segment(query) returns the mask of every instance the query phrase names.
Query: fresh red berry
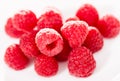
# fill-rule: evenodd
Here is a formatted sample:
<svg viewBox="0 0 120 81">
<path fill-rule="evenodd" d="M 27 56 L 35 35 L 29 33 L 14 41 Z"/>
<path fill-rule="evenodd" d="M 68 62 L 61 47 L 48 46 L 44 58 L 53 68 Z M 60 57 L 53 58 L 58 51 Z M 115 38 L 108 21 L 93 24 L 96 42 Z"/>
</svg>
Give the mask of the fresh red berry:
<svg viewBox="0 0 120 81">
<path fill-rule="evenodd" d="M 20 47 L 21 49 L 27 57 L 32 58 L 37 57 L 40 53 L 40 52 L 35 42 L 35 38 L 36 34 L 38 31 L 32 31 L 27 33 L 26 33 L 21 36 L 20 41 Z"/>
<path fill-rule="evenodd" d="M 98 51 L 102 48 L 104 43 L 103 38 L 103 37 L 99 31 L 97 31 L 99 30 L 94 27 L 89 27 L 89 32 L 85 40 L 83 45 L 91 50 L 93 53 Z"/>
<path fill-rule="evenodd" d="M 88 33 L 88 24 L 86 22 L 82 21 L 68 21 L 70 22 L 66 22 L 63 26 L 62 25 L 61 32 L 64 38 L 68 40 L 70 47 L 74 48 L 79 47 L 81 47 L 82 44 L 86 38 L 86 37 Z"/>
<path fill-rule="evenodd" d="M 33 29 L 36 25 L 37 21 L 36 15 L 30 10 L 22 10 L 20 11 L 14 15 L 13 20 L 12 18 L 13 24 L 13 25 L 16 29 L 21 30 L 27 32 L 33 30 Z"/>
<path fill-rule="evenodd" d="M 41 29 L 36 35 L 36 36 L 35 40 L 38 47 L 41 53 L 42 53 L 48 56 L 54 56 L 61 52 L 63 48 L 63 39 L 61 35 L 56 31 L 54 29 L 48 28 L 43 28 L 45 29 Z"/>
<path fill-rule="evenodd" d="M 34 68 L 37 74 L 41 76 L 48 77 L 52 76 L 56 74 L 58 70 L 58 63 L 53 57 L 49 57 L 45 55 L 42 54 L 40 55 L 35 59 L 34 64 Z"/>
<path fill-rule="evenodd" d="M 65 22 L 72 21 L 77 21 L 78 20 L 79 22 L 79 18 L 76 16 L 72 17 L 69 17 L 68 20 L 67 18 Z"/>
<path fill-rule="evenodd" d="M 38 29 L 47 28 L 52 28 L 58 31 L 59 32 L 62 25 L 62 17 L 60 12 L 58 12 L 60 11 L 52 7 L 47 7 L 49 8 L 46 8 L 44 13 L 40 16 L 37 23 L 37 27 Z"/>
<path fill-rule="evenodd" d="M 106 15 L 102 17 L 98 22 L 97 27 L 103 36 L 107 38 L 111 38 L 115 37 L 119 34 L 120 28 L 120 23 L 118 19 L 112 15 Z"/>
<path fill-rule="evenodd" d="M 24 32 L 16 29 L 13 25 L 12 22 L 12 18 L 8 18 L 8 19 L 5 25 L 5 30 L 6 34 L 10 36 L 10 37 L 17 38 L 21 37 L 22 34 L 24 34 Z"/>
<path fill-rule="evenodd" d="M 90 4 L 85 4 L 81 6 L 76 13 L 76 16 L 81 20 L 85 21 L 91 26 L 96 26 L 97 22 L 99 18 L 98 12 L 94 6 Z"/>
<path fill-rule="evenodd" d="M 55 57 L 57 61 L 67 61 L 68 59 L 69 53 L 70 55 L 71 47 L 69 45 L 68 41 L 64 39 L 64 41 L 63 50 L 57 55 Z"/>
<path fill-rule="evenodd" d="M 27 57 L 26 58 L 23 52 L 21 50 L 18 44 L 14 44 L 12 45 L 11 45 L 7 48 L 5 53 L 4 58 L 5 61 L 8 66 L 15 70 L 21 70 L 25 68 L 26 68 L 27 64 L 28 66 L 29 60 Z"/>
<path fill-rule="evenodd" d="M 86 77 L 90 76 L 93 72 L 96 66 L 96 62 L 93 57 L 93 55 L 91 51 L 85 47 L 79 47 L 81 48 L 76 48 L 71 51 L 68 61 L 68 67 L 70 74 L 71 74 L 78 77 Z"/>
</svg>

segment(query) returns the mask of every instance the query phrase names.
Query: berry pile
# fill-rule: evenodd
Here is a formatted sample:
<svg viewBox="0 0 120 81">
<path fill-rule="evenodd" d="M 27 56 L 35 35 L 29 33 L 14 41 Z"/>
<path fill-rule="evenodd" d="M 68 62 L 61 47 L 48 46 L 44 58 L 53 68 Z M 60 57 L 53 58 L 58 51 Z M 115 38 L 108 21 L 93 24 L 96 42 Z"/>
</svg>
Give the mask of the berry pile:
<svg viewBox="0 0 120 81">
<path fill-rule="evenodd" d="M 118 19 L 115 16 L 111 15 L 106 15 L 99 19 L 99 15 L 97 10 L 93 5 L 89 4 L 83 4 L 76 12 L 76 14 L 72 17 L 70 17 L 63 22 L 63 17 L 62 19 L 61 13 L 58 9 L 51 7 L 45 8 L 44 12 L 42 13 L 40 17 L 37 18 L 35 14 L 30 10 L 22 10 L 17 13 L 12 17 L 8 18 L 8 19 L 5 25 L 5 31 L 8 36 L 15 38 L 19 38 L 19 44 L 13 44 L 9 46 L 6 50 L 4 57 L 4 60 L 7 65 L 11 68 L 15 70 L 21 70 L 27 67 L 30 61 L 30 60 L 34 60 L 34 68 L 37 74 L 41 76 L 48 77 L 55 75 L 58 72 L 59 66 L 58 62 L 68 61 L 68 67 L 67 65 L 70 74 L 77 77 L 87 77 L 91 75 L 94 71 L 96 67 L 96 62 L 94 58 L 94 54 L 100 50 L 101 50 L 104 45 L 104 38 L 112 38 L 116 37 L 119 33 L 120 29 L 120 23 Z"/>
</svg>

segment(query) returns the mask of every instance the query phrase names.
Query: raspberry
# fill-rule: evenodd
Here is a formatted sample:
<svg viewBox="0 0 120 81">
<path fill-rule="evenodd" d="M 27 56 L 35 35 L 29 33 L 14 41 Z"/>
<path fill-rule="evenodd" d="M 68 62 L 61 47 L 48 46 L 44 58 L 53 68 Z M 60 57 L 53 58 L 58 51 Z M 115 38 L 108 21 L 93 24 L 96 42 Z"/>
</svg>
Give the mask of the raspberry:
<svg viewBox="0 0 120 81">
<path fill-rule="evenodd" d="M 85 4 L 81 6 L 76 13 L 76 16 L 81 20 L 85 21 L 91 26 L 96 26 L 97 22 L 99 18 L 98 12 L 94 6 L 90 4 Z"/>
<path fill-rule="evenodd" d="M 115 37 L 119 34 L 120 28 L 120 24 L 119 20 L 112 15 L 105 15 L 104 17 L 103 15 L 103 19 L 102 17 L 98 22 L 97 27 L 103 36 L 107 38 L 111 38 Z"/>
<path fill-rule="evenodd" d="M 56 55 L 62 51 L 63 47 L 63 40 L 61 36 L 58 32 L 53 29 L 47 28 L 43 28 L 45 29 L 41 29 L 36 35 L 36 36 L 35 40 L 38 47 L 41 53 L 42 53 L 48 56 L 52 56 Z"/>
<path fill-rule="evenodd" d="M 37 20 L 36 16 L 32 11 L 28 10 L 22 10 L 20 11 L 14 15 L 13 19 L 11 20 L 13 20 L 13 24 L 16 29 L 21 30 L 26 32 L 27 30 L 27 32 L 30 31 L 36 26 Z"/>
<path fill-rule="evenodd" d="M 71 49 L 69 45 L 67 40 L 64 39 L 64 41 L 63 50 L 57 55 L 55 57 L 57 61 L 67 61 L 68 59 L 68 57 L 70 53 Z"/>
<path fill-rule="evenodd" d="M 12 18 L 8 18 L 8 19 L 5 25 L 5 30 L 6 34 L 10 36 L 10 37 L 17 38 L 21 37 L 22 34 L 24 34 L 24 32 L 16 29 L 13 25 L 12 22 Z"/>
<path fill-rule="evenodd" d="M 60 13 L 57 9 L 50 7 L 48 8 L 46 8 L 44 13 L 40 16 L 38 21 L 37 24 L 38 29 L 47 28 L 52 28 L 58 31 L 59 32 L 62 25 L 62 18 Z"/>
<path fill-rule="evenodd" d="M 57 73 L 58 69 L 58 63 L 53 57 L 49 57 L 45 55 L 42 54 L 40 55 L 35 59 L 34 64 L 34 68 L 37 74 L 45 77 L 49 77 L 55 75 Z"/>
<path fill-rule="evenodd" d="M 6 50 L 6 52 L 4 58 L 5 61 L 8 66 L 15 70 L 21 70 L 25 68 L 28 64 L 29 63 L 29 59 L 26 57 L 25 56 L 19 47 L 19 45 L 17 44 L 12 44 L 14 45 L 10 45 Z"/>
<path fill-rule="evenodd" d="M 32 31 L 30 32 L 25 34 L 21 36 L 20 41 L 20 47 L 21 49 L 27 57 L 32 58 L 33 58 L 39 55 L 40 53 L 39 49 L 37 47 L 35 42 L 35 38 L 37 31 Z"/>
<path fill-rule="evenodd" d="M 89 32 L 85 40 L 83 45 L 91 50 L 93 53 L 99 51 L 103 46 L 103 41 L 104 43 L 103 38 L 100 32 L 94 27 L 89 27 Z"/>
<path fill-rule="evenodd" d="M 78 77 L 86 77 L 90 76 L 93 72 L 96 66 L 96 61 L 94 59 L 91 51 L 85 47 L 79 47 L 81 48 L 76 48 L 71 51 L 68 61 L 68 67 L 70 74 L 71 74 Z"/>
<path fill-rule="evenodd" d="M 76 21 L 80 19 L 76 16 L 74 17 L 69 17 L 68 20 L 67 18 L 65 22 L 72 21 Z"/>
<path fill-rule="evenodd" d="M 61 32 L 64 38 L 68 40 L 70 47 L 74 48 L 79 47 L 81 47 L 82 44 L 86 38 L 86 37 L 88 33 L 88 26 L 86 22 L 82 21 L 68 21 L 70 22 L 66 22 L 63 26 L 62 25 Z"/>
</svg>

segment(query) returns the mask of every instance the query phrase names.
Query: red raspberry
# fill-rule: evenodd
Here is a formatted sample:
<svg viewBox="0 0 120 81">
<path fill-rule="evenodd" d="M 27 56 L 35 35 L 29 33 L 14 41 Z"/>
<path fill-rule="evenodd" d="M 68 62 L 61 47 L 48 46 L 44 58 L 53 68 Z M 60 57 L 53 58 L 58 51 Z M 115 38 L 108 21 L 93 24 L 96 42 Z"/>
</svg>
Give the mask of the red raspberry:
<svg viewBox="0 0 120 81">
<path fill-rule="evenodd" d="M 75 76 L 80 77 L 86 77 L 90 76 L 93 72 L 96 66 L 96 62 L 93 57 L 92 52 L 90 52 L 90 50 L 85 47 L 79 47 L 81 48 L 76 48 L 71 51 L 68 61 L 68 68 L 70 73 Z"/>
<path fill-rule="evenodd" d="M 17 28 L 13 27 L 12 20 L 12 18 L 8 18 L 7 23 L 5 25 L 5 31 L 7 34 L 8 35 L 11 37 L 16 38 L 17 38 L 21 37 L 22 34 L 24 34 L 24 32 L 16 29 Z"/>
<path fill-rule="evenodd" d="M 43 77 L 48 77 L 52 76 L 56 74 L 58 70 L 58 63 L 53 57 L 49 57 L 45 55 L 42 54 L 40 55 L 35 59 L 34 64 L 34 68 L 38 75 L 45 76 Z"/>
<path fill-rule="evenodd" d="M 20 47 L 21 49 L 27 57 L 32 58 L 33 58 L 39 55 L 40 53 L 40 52 L 37 47 L 35 42 L 35 38 L 37 31 L 34 31 L 27 33 L 21 36 L 20 41 Z"/>
<path fill-rule="evenodd" d="M 105 15 L 104 17 L 103 15 L 103 19 L 102 17 L 98 22 L 98 23 L 97 27 L 103 36 L 107 38 L 111 38 L 115 37 L 119 34 L 120 28 L 120 24 L 119 20 L 112 15 Z"/>
<path fill-rule="evenodd" d="M 99 51 L 103 46 L 103 41 L 104 43 L 103 38 L 100 32 L 94 27 L 89 27 L 89 32 L 85 40 L 83 45 L 91 50 L 93 53 Z"/>
<path fill-rule="evenodd" d="M 68 57 L 70 53 L 71 49 L 69 45 L 67 40 L 64 39 L 64 41 L 63 50 L 57 55 L 55 57 L 57 61 L 67 61 L 68 59 Z"/>
<path fill-rule="evenodd" d="M 6 50 L 6 52 L 4 58 L 4 59 L 7 65 L 13 69 L 18 70 L 24 69 L 28 64 L 29 63 L 29 59 L 26 57 L 25 56 L 19 47 L 20 46 L 16 44 L 12 44 L 14 45 L 10 45 Z"/>
<path fill-rule="evenodd" d="M 76 21 L 80 19 L 76 16 L 74 17 L 69 17 L 68 20 L 67 18 L 65 22 L 72 21 Z"/>
<path fill-rule="evenodd" d="M 41 29 L 36 35 L 36 36 L 35 40 L 38 47 L 41 53 L 42 53 L 48 56 L 52 56 L 56 55 L 62 51 L 63 47 L 63 40 L 61 36 L 58 32 L 53 29 L 47 28 L 43 28 L 45 29 Z"/>
<path fill-rule="evenodd" d="M 50 7 L 48 8 L 46 8 L 45 11 L 40 17 L 37 23 L 37 25 L 38 29 L 47 28 L 52 28 L 58 31 L 59 32 L 62 25 L 62 18 L 60 13 L 57 9 Z"/>
<path fill-rule="evenodd" d="M 24 31 L 30 31 L 36 26 L 37 20 L 36 16 L 32 11 L 28 10 L 22 10 L 20 11 L 14 15 L 13 20 L 13 24 L 16 29 Z"/>
<path fill-rule="evenodd" d="M 69 43 L 69 44 L 72 48 L 81 47 L 82 44 L 86 38 L 86 37 L 88 33 L 88 24 L 86 22 L 82 21 L 68 21 L 70 22 L 66 22 L 62 27 L 61 30 L 63 37 L 67 39 Z"/>
<path fill-rule="evenodd" d="M 91 26 L 96 26 L 97 22 L 99 18 L 98 12 L 94 6 L 90 4 L 85 4 L 81 6 L 78 10 L 76 14 L 77 17 L 81 20 L 85 21 Z"/>
</svg>

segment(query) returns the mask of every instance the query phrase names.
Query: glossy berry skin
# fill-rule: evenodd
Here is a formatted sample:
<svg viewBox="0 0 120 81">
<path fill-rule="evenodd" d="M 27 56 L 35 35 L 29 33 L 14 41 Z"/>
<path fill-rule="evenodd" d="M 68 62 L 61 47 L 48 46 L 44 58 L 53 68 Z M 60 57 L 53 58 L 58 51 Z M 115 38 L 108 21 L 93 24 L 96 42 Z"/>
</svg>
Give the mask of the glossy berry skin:
<svg viewBox="0 0 120 81">
<path fill-rule="evenodd" d="M 64 42 L 63 44 L 63 39 L 61 35 L 55 30 L 50 28 L 45 28 L 43 29 L 42 29 L 36 34 L 35 41 L 37 45 L 38 49 L 39 47 L 40 52 L 48 56 L 54 56 L 61 52 L 63 50 L 63 46 Z"/>
<path fill-rule="evenodd" d="M 40 52 L 35 42 L 35 38 L 36 34 L 38 31 L 33 31 L 26 33 L 22 35 L 19 42 L 21 50 L 22 50 L 27 57 L 32 58 L 33 58 L 37 57 L 40 53 Z"/>
<path fill-rule="evenodd" d="M 88 24 L 86 22 L 82 21 L 70 21 L 68 22 L 67 22 L 62 26 L 61 31 L 63 37 L 68 41 L 71 48 L 81 47 L 81 46 L 86 38 L 86 37 L 88 33 Z"/>
<path fill-rule="evenodd" d="M 78 77 L 86 77 L 90 76 L 93 72 L 96 66 L 96 62 L 93 57 L 93 55 L 91 51 L 85 47 L 79 47 L 81 48 L 76 48 L 71 51 L 68 61 L 68 67 L 70 74 L 75 76 Z"/>
<path fill-rule="evenodd" d="M 97 10 L 93 5 L 89 4 L 84 4 L 77 10 L 76 15 L 79 19 L 87 22 L 88 24 L 88 25 L 92 26 L 96 26 L 97 23 L 99 19 L 98 11 Z"/>
<path fill-rule="evenodd" d="M 94 27 L 89 27 L 89 32 L 84 42 L 83 46 L 87 47 L 88 48 L 94 53 L 100 50 L 100 48 L 101 50 L 104 44 L 104 42 L 103 37 L 99 31 L 99 30 Z"/>
<path fill-rule="evenodd" d="M 36 26 L 37 20 L 36 15 L 30 10 L 20 10 L 19 12 L 14 15 L 12 20 L 13 22 L 13 26 L 17 29 L 23 31 L 28 32 L 32 30 L 34 30 L 32 29 Z"/>
<path fill-rule="evenodd" d="M 11 68 L 15 70 L 21 70 L 27 67 L 27 66 L 29 62 L 29 60 L 24 54 L 21 50 L 18 44 L 15 44 L 11 45 L 7 48 L 4 56 L 4 60 L 7 65 Z"/>
<path fill-rule="evenodd" d="M 119 21 L 115 16 L 111 15 L 106 15 L 102 17 L 98 22 L 97 27 L 101 33 L 105 38 L 113 38 L 117 36 L 119 34 L 120 30 L 120 22 Z"/>
<path fill-rule="evenodd" d="M 38 56 L 34 61 L 34 68 L 36 72 L 38 75 L 46 77 L 50 77 L 56 74 L 58 70 L 58 63 L 53 57 L 49 57 L 45 55 L 42 54 Z"/>
<path fill-rule="evenodd" d="M 45 9 L 43 14 L 39 17 L 37 24 L 38 31 L 39 30 L 43 28 L 52 28 L 58 31 L 59 33 L 60 31 L 60 29 L 63 24 L 62 17 L 60 11 L 58 9 L 51 7 Z"/>
<path fill-rule="evenodd" d="M 12 22 L 12 18 L 8 18 L 8 19 L 5 25 L 5 31 L 8 36 L 15 38 L 20 38 L 23 33 L 24 35 L 24 32 L 20 30 L 18 30 L 13 26 Z"/>
</svg>

